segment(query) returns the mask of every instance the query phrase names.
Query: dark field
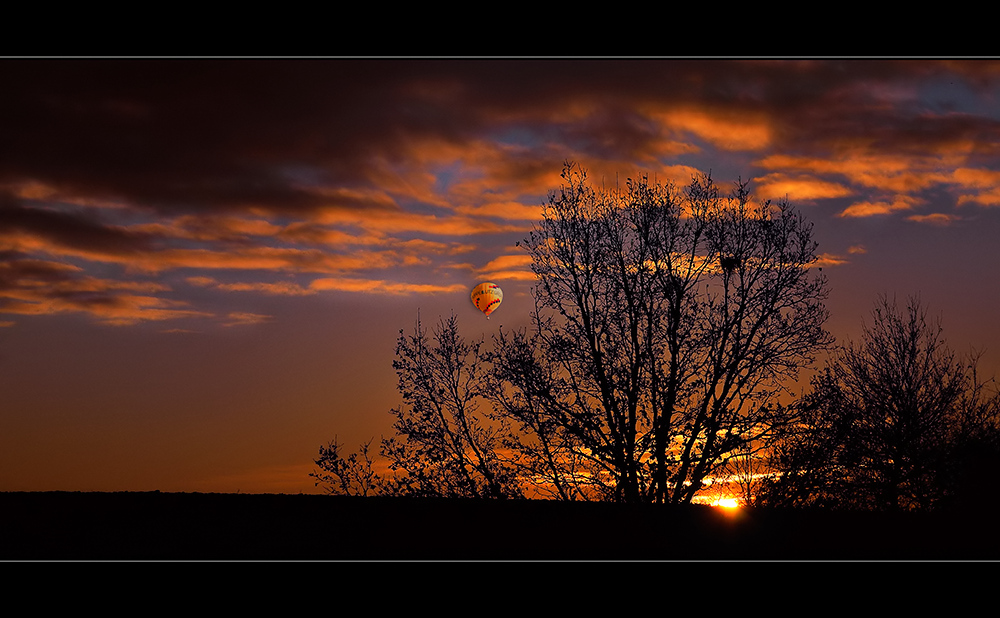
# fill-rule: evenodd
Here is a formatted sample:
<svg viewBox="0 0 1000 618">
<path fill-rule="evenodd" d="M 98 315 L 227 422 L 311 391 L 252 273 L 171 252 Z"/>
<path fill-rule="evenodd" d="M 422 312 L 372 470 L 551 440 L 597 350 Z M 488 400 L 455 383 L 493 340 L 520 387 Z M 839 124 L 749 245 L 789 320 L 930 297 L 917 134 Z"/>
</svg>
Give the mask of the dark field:
<svg viewBox="0 0 1000 618">
<path fill-rule="evenodd" d="M 33 492 L 0 494 L 0 560 L 1000 560 L 1000 540 L 992 513 L 887 516 L 806 511 L 725 511 L 704 506 L 671 507 L 543 502 L 539 501 L 501 502 L 259 494 Z"/>
</svg>

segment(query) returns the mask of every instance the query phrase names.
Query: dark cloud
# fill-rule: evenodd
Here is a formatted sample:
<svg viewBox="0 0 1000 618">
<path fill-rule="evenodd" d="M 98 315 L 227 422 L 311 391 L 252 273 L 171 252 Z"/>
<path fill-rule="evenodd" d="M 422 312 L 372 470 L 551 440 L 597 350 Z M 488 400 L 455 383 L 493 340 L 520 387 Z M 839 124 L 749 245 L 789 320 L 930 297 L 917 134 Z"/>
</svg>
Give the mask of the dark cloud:
<svg viewBox="0 0 1000 618">
<path fill-rule="evenodd" d="M 148 234 L 133 231 L 103 222 L 93 213 L 80 214 L 45 208 L 27 207 L 8 195 L 0 197 L 0 242 L 13 240 L 17 236 L 27 236 L 40 239 L 57 246 L 80 251 L 123 256 L 139 254 L 154 248 L 154 237 Z"/>
<path fill-rule="evenodd" d="M 0 291 L 14 289 L 22 286 L 25 281 L 31 282 L 34 286 L 49 285 L 53 283 L 71 280 L 73 272 L 80 269 L 61 263 L 30 258 L 25 254 L 14 251 L 0 251 Z"/>
<path fill-rule="evenodd" d="M 11 181 L 28 178 L 81 194 L 121 199 L 139 205 L 165 209 L 233 208 L 264 207 L 293 210 L 316 207 L 322 200 L 290 183 L 284 171 L 304 164 L 329 181 L 348 184 L 362 180 L 365 152 L 377 151 L 405 116 L 393 113 L 392 98 L 385 96 L 385 77 L 371 67 L 353 62 L 168 60 L 9 60 L 0 62 L 6 96 L 0 102 L 0 114 L 8 121 L 0 147 L 0 179 Z"/>
<path fill-rule="evenodd" d="M 9 59 L 0 61 L 4 95 L 0 100 L 0 116 L 6 120 L 0 146 L 0 182 L 38 181 L 66 192 L 159 209 L 185 211 L 262 208 L 278 212 L 301 212 L 331 205 L 328 197 L 309 189 L 309 185 L 352 188 L 371 186 L 373 160 L 401 166 L 412 162 L 412 145 L 428 138 L 458 144 L 488 136 L 496 138 L 514 126 L 538 139 L 555 138 L 578 151 L 599 158 L 633 158 L 663 152 L 663 130 L 640 110 L 644 104 L 664 108 L 695 105 L 707 114 L 767 114 L 783 149 L 805 151 L 852 139 L 867 139 L 873 148 L 946 145 L 984 131 L 995 137 L 996 124 L 967 117 L 930 117 L 887 108 L 880 92 L 955 70 L 954 77 L 984 89 L 994 84 L 995 64 L 912 61 L 783 61 L 511 59 L 232 59 L 91 59 L 87 60 Z"/>
</svg>

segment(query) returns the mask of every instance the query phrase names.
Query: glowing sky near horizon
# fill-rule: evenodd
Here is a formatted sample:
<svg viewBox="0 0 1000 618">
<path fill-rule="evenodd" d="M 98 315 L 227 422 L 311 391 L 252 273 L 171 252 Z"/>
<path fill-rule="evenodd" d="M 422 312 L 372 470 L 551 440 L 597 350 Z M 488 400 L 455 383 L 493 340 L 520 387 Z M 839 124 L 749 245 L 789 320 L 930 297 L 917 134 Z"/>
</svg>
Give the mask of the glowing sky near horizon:
<svg viewBox="0 0 1000 618">
<path fill-rule="evenodd" d="M 391 363 L 397 331 L 455 312 L 466 335 L 473 338 L 528 324 L 530 265 L 515 243 L 526 235 L 567 159 L 581 163 L 596 182 L 615 183 L 640 173 L 684 186 L 695 172 L 709 172 L 723 186 L 748 177 L 758 198 L 787 198 L 813 222 L 830 293 L 828 329 L 840 340 L 856 336 L 878 293 L 921 296 L 957 353 L 984 348 L 983 372 L 1000 370 L 998 255 L 1000 224 L 1000 60 L 429 59 L 6 59 L 0 59 L 0 363 L 0 491 L 28 490 L 316 492 L 309 475 L 320 446 L 336 436 L 350 446 L 391 431 L 389 408 L 400 404 Z M 504 303 L 488 322 L 472 305 L 468 293 L 481 280 L 503 286 Z"/>
</svg>

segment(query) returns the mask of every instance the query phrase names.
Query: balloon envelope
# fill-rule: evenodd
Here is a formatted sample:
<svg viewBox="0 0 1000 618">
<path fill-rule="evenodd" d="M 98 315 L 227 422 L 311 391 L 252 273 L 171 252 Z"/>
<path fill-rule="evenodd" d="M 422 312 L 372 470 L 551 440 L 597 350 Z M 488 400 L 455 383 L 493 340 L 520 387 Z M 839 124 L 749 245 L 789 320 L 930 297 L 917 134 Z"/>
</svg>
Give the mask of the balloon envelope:
<svg viewBox="0 0 1000 618">
<path fill-rule="evenodd" d="M 487 282 L 477 285 L 473 290 L 471 296 L 472 301 L 476 306 L 480 310 L 488 317 L 500 304 L 503 297 L 503 293 L 500 287 L 494 283 Z"/>
</svg>

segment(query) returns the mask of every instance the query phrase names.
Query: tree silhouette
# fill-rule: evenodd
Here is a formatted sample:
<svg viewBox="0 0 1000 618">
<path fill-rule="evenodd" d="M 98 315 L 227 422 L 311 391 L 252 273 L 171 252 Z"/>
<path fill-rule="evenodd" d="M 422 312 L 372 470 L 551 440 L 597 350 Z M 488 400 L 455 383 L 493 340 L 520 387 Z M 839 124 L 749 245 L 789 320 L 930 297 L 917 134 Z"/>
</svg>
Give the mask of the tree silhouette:
<svg viewBox="0 0 1000 618">
<path fill-rule="evenodd" d="M 754 201 L 747 183 L 737 182 L 731 194 L 724 197 L 709 175 L 696 177 L 684 191 L 639 176 L 622 187 L 594 189 L 581 168 L 566 164 L 562 187 L 551 194 L 542 219 L 521 244 L 533 260 L 535 307 L 530 328 L 495 335 L 491 350 L 463 343 L 453 316 L 436 330 L 433 348 L 418 325 L 414 337 L 400 337 L 395 365 L 405 406 L 395 411 L 397 437 L 382 441 L 382 451 L 396 475 L 382 486 L 387 493 L 498 497 L 538 495 L 567 500 L 688 503 L 735 453 L 751 454 L 768 443 L 791 417 L 776 401 L 799 368 L 812 362 L 815 352 L 833 341 L 824 330 L 826 281 L 813 267 L 817 260 L 811 226 L 784 201 L 776 204 Z M 343 459 L 324 462 L 337 470 Z M 478 412 L 485 397 L 491 411 Z"/>
<path fill-rule="evenodd" d="M 802 423 L 788 435 L 778 453 L 778 467 L 784 473 L 767 487 L 765 502 L 774 505 L 814 505 L 835 508 L 875 510 L 928 510 L 947 502 L 961 486 L 973 445 L 995 449 L 1000 397 L 979 380 L 976 372 L 977 358 L 960 359 L 944 344 L 941 322 L 930 324 L 918 298 L 911 298 L 903 310 L 881 295 L 873 308 L 871 325 L 864 325 L 861 341 L 842 346 L 814 380 L 812 392 L 801 401 Z"/>
<path fill-rule="evenodd" d="M 323 485 L 327 492 L 333 494 L 366 496 L 383 492 L 382 480 L 373 468 L 373 461 L 370 454 L 371 440 L 361 445 L 358 453 L 351 453 L 345 458 L 342 454 L 343 445 L 335 438 L 326 446 L 320 446 L 320 456 L 315 462 L 320 468 L 309 475 L 316 478 L 316 485 Z"/>
<path fill-rule="evenodd" d="M 533 479 L 544 479 L 552 494 L 563 499 L 603 499 L 624 502 L 689 502 L 734 451 L 767 441 L 787 418 L 775 399 L 799 368 L 811 362 L 817 349 L 832 342 L 824 329 L 825 278 L 808 270 L 817 260 L 811 227 L 786 203 L 755 202 L 743 181 L 725 199 L 709 176 L 696 177 L 683 193 L 644 177 L 629 180 L 625 188 L 594 190 L 581 168 L 566 166 L 563 187 L 551 196 L 541 222 L 524 242 L 537 280 L 532 331 L 498 335 L 492 359 L 498 404 L 523 429 L 514 447 L 523 452 L 519 461 Z"/>
<path fill-rule="evenodd" d="M 484 397 L 484 375 L 487 370 L 480 353 L 482 342 L 468 343 L 460 336 L 455 315 L 439 322 L 430 338 L 418 319 L 412 336 L 400 331 L 394 364 L 404 404 L 390 411 L 396 418 L 394 426 L 397 435 L 381 441 L 380 452 L 392 474 L 380 474 L 373 471 L 367 444 L 361 446 L 362 460 L 355 454 L 344 457 L 337 441 L 322 449 L 315 463 L 320 467 L 312 476 L 334 493 L 364 495 L 370 492 L 393 495 L 491 498 L 511 498 L 522 496 L 514 469 L 503 459 L 500 438 L 509 431 L 505 420 L 492 413 L 479 411 Z"/>
</svg>

